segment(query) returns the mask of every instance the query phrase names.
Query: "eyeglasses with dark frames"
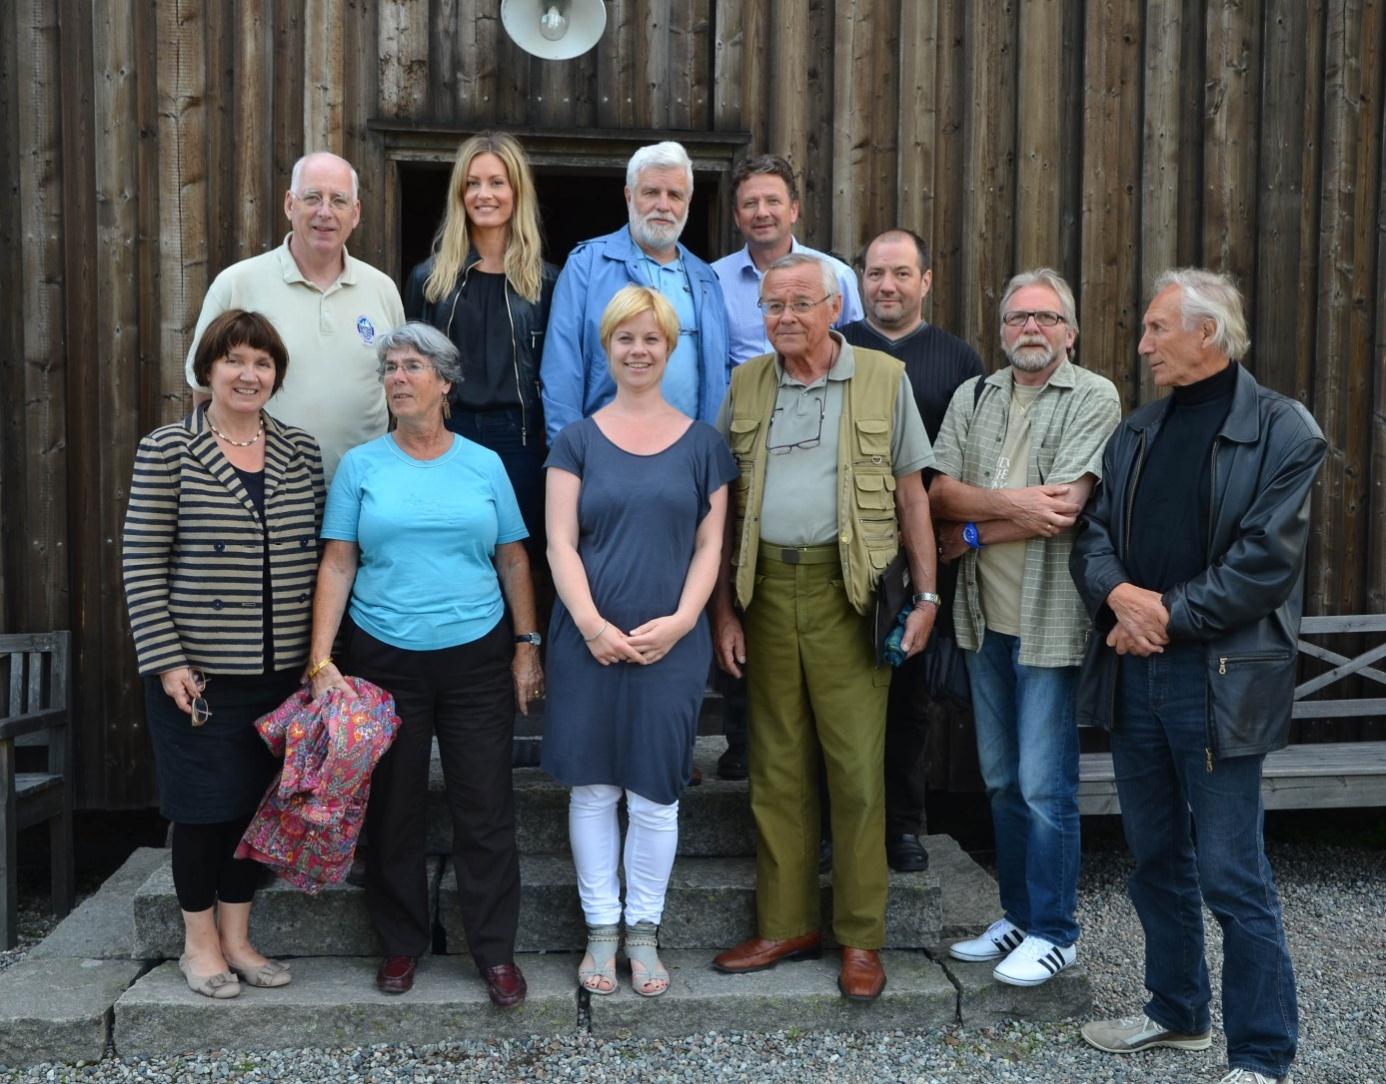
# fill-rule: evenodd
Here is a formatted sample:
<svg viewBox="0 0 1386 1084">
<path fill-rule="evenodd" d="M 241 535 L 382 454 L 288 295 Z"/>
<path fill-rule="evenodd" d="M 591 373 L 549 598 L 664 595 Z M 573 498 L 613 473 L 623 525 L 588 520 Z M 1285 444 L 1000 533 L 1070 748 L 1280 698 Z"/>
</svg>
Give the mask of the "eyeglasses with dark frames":
<svg viewBox="0 0 1386 1084">
<path fill-rule="evenodd" d="M 825 401 L 821 398 L 812 397 L 818 408 L 817 431 L 813 437 L 797 441 L 779 444 L 767 442 L 767 450 L 772 454 L 786 454 L 793 450 L 810 450 L 816 448 L 820 445 L 825 416 Z M 784 411 L 784 407 L 776 407 L 772 414 L 771 425 L 771 433 L 774 433 L 774 423 Z"/>
<path fill-rule="evenodd" d="M 1061 323 L 1067 323 L 1066 319 L 1062 314 L 1048 310 L 1012 310 L 1003 314 L 1002 321 L 1007 327 L 1022 328 L 1032 318 L 1039 327 L 1048 328 L 1056 326 Z"/>
</svg>

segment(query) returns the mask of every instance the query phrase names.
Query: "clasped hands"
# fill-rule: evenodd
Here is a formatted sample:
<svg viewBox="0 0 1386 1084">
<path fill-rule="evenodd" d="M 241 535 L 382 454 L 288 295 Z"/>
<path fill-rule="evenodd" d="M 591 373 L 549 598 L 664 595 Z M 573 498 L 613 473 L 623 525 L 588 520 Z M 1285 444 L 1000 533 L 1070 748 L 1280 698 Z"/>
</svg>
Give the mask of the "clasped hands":
<svg viewBox="0 0 1386 1084">
<path fill-rule="evenodd" d="M 675 614 L 655 618 L 626 633 L 609 622 L 604 622 L 597 635 L 585 642 L 596 661 L 605 667 L 618 662 L 628 662 L 640 665 L 647 665 L 661 660 L 693 626 Z"/>
<path fill-rule="evenodd" d="M 1162 652 L 1165 645 L 1169 642 L 1168 625 L 1170 616 L 1160 593 L 1137 587 L 1129 582 L 1120 584 L 1108 594 L 1106 601 L 1118 620 L 1106 637 L 1106 643 L 1120 655 L 1131 654 L 1143 657 Z"/>
</svg>

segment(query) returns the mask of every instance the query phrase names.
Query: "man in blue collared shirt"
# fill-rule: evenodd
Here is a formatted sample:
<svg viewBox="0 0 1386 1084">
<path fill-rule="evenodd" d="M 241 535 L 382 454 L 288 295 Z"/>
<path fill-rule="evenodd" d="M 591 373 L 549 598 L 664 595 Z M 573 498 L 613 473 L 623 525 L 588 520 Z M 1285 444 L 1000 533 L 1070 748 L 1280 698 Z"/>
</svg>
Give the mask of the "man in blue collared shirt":
<svg viewBox="0 0 1386 1084">
<path fill-rule="evenodd" d="M 542 397 L 550 443 L 563 427 L 598 410 L 616 394 L 598 332 L 602 313 L 615 292 L 630 283 L 655 287 L 671 302 L 680 320 L 680 341 L 668 361 L 662 387 L 666 400 L 688 416 L 712 423 L 725 393 L 729 372 L 727 318 L 720 285 L 710 266 L 679 243 L 693 189 L 692 163 L 681 144 L 666 142 L 640 148 L 629 161 L 625 191 L 630 225 L 605 236 L 583 242 L 574 249 L 556 283 L 541 366 Z"/>
<path fill-rule="evenodd" d="M 845 262 L 798 243 L 791 231 L 799 216 L 799 196 L 792 167 L 784 158 L 773 155 L 761 155 L 743 159 L 732 172 L 733 218 L 746 243 L 741 249 L 712 263 L 724 293 L 731 333 L 731 361 L 733 366 L 772 350 L 758 304 L 764 268 L 792 251 L 815 256 L 828 262 L 836 272 L 842 303 L 841 315 L 833 326 L 840 328 L 863 317 L 855 273 Z"/>
</svg>

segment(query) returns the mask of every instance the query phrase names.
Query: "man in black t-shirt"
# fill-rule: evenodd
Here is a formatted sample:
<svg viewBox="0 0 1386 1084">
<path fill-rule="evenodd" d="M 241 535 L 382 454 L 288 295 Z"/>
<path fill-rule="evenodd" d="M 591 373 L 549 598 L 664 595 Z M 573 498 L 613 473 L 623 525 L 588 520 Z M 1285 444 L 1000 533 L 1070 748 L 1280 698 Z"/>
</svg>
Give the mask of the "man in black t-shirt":
<svg viewBox="0 0 1386 1084">
<path fill-rule="evenodd" d="M 920 236 L 906 229 L 891 229 L 877 236 L 867 247 L 862 259 L 862 295 L 867 316 L 840 329 L 849 344 L 887 352 L 903 362 L 931 444 L 936 437 L 954 390 L 964 381 L 984 374 L 979 356 L 969 345 L 923 319 L 923 304 L 932 284 L 928 244 Z M 946 661 L 957 656 L 949 617 L 957 565 L 940 565 L 938 591 L 944 602 L 928 648 L 905 662 L 893 677 L 887 719 L 885 766 L 887 855 L 890 866 L 897 871 L 915 871 L 927 868 L 928 856 L 918 837 L 923 828 L 925 787 L 923 758 L 931 704 L 937 699 L 948 668 Z M 958 696 L 966 698 L 966 675 L 958 665 Z"/>
</svg>

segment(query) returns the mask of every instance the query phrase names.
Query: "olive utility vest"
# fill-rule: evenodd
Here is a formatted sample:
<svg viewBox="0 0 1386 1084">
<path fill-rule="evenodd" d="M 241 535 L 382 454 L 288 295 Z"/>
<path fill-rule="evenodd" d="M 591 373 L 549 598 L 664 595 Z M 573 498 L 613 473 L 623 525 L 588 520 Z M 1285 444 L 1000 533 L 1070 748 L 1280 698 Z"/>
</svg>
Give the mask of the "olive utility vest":
<svg viewBox="0 0 1386 1084">
<path fill-rule="evenodd" d="M 891 452 L 894 413 L 904 365 L 883 352 L 854 347 L 855 374 L 844 382 L 843 406 L 838 437 L 838 544 L 848 600 L 863 616 L 871 611 L 877 579 L 898 552 L 899 542 Z M 732 408 L 729 441 L 740 472 L 735 491 L 735 543 L 732 558 L 737 602 L 744 610 L 752 599 L 760 534 L 760 510 L 764 491 L 769 425 L 777 396 L 778 374 L 773 353 L 750 359 L 733 371 L 731 383 Z"/>
</svg>

